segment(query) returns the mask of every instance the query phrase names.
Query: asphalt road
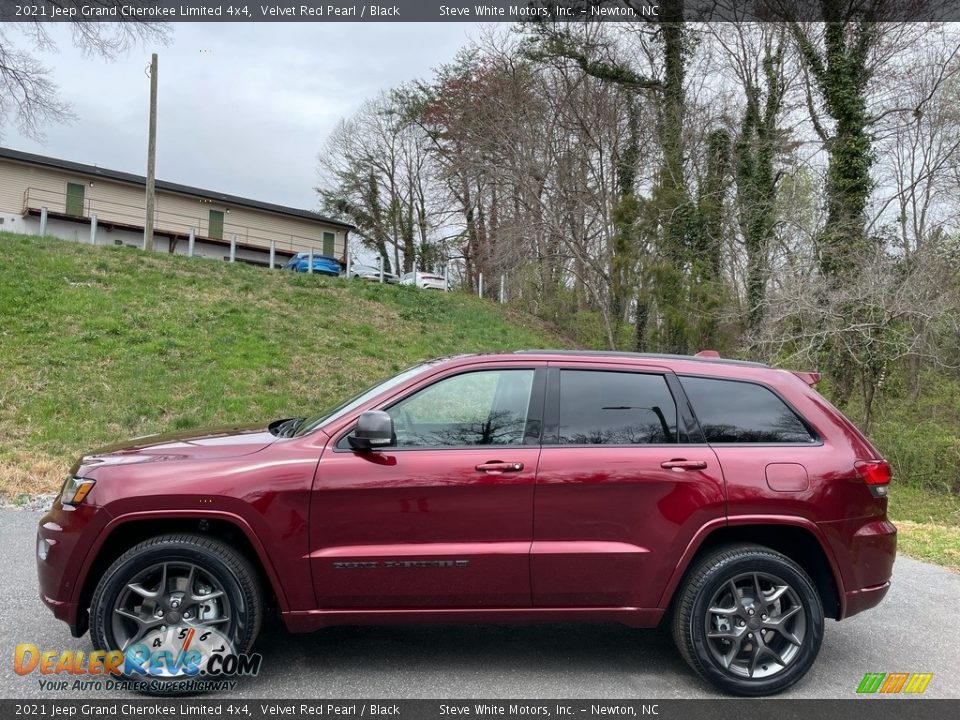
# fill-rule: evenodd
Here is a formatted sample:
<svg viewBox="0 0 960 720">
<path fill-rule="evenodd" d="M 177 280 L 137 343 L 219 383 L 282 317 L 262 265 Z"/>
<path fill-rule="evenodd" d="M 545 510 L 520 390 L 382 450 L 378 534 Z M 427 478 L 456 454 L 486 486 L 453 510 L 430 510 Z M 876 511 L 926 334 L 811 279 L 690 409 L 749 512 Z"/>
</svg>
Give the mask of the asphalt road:
<svg viewBox="0 0 960 720">
<path fill-rule="evenodd" d="M 230 698 L 605 698 L 658 699 L 712 697 L 717 694 L 686 667 L 665 631 L 638 631 L 615 625 L 496 625 L 358 628 L 334 628 L 307 635 L 290 635 L 276 622 L 267 628 L 255 647 L 264 657 L 260 677 L 241 680 Z M 893 586 L 881 607 L 840 623 L 829 621 L 820 657 L 807 677 L 785 695 L 800 698 L 850 698 L 865 672 L 933 672 L 925 696 L 960 699 L 960 575 L 901 556 L 895 566 Z M 30 641 L 42 649 L 91 650 L 88 637 L 72 639 L 66 626 L 55 620 L 37 597 L 34 554 L 34 534 L 39 512 L 0 510 L 0 545 L 5 553 L 0 573 L 0 698 L 80 699 L 74 691 L 41 691 L 37 675 L 17 676 L 12 669 L 15 644 Z M 89 697 L 118 697 L 93 693 Z"/>
</svg>

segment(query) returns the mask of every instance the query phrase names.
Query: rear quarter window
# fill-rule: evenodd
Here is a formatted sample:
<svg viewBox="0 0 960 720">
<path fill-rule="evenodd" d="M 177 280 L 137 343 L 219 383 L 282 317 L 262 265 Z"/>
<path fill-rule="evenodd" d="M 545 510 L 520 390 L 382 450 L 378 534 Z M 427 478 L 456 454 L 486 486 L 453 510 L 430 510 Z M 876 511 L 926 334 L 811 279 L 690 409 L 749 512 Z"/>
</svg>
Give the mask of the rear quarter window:
<svg viewBox="0 0 960 720">
<path fill-rule="evenodd" d="M 700 424 L 708 443 L 816 443 L 817 439 L 805 423 L 784 401 L 768 388 L 750 382 L 694 377 L 679 377 L 680 381 Z"/>
</svg>

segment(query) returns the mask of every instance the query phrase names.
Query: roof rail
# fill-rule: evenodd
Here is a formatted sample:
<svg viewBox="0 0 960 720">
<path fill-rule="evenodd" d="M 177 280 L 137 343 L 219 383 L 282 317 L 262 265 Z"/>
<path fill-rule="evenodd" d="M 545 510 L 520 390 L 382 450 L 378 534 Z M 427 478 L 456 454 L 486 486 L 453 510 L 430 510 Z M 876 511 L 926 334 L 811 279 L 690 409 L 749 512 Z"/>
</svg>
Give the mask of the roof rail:
<svg viewBox="0 0 960 720">
<path fill-rule="evenodd" d="M 721 357 L 718 351 L 714 350 L 701 350 L 694 355 L 694 357 L 703 358 L 707 358 L 720 359 Z"/>
<path fill-rule="evenodd" d="M 763 363 L 751 361 L 723 358 L 717 354 L 710 356 L 705 356 L 699 353 L 695 355 L 687 355 L 663 353 L 642 353 L 623 351 L 590 350 L 548 349 L 525 349 L 513 351 L 514 354 L 541 354 L 567 356 L 626 358 L 633 358 L 653 360 L 667 360 L 690 361 L 712 363 L 718 363 L 755 367 L 770 367 Z"/>
</svg>

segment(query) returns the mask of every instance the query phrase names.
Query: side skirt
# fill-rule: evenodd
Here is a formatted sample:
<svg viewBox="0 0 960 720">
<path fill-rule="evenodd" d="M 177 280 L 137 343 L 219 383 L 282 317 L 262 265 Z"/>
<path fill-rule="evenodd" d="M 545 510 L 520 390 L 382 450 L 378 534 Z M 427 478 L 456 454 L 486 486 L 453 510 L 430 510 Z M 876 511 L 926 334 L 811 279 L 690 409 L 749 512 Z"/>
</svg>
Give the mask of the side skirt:
<svg viewBox="0 0 960 720">
<path fill-rule="evenodd" d="M 342 625 L 441 624 L 466 623 L 603 622 L 619 623 L 636 628 L 652 628 L 658 625 L 667 610 L 659 608 L 604 607 L 583 608 L 502 608 L 429 609 L 322 610 L 282 612 L 283 621 L 290 632 L 309 632 L 326 627 Z"/>
</svg>

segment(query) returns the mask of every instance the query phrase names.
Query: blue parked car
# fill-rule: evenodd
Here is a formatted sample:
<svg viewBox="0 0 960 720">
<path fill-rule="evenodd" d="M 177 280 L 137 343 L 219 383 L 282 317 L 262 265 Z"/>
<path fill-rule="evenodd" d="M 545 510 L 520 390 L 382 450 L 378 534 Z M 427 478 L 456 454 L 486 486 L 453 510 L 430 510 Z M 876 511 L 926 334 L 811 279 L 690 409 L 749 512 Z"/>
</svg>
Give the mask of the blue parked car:
<svg viewBox="0 0 960 720">
<path fill-rule="evenodd" d="M 342 267 L 341 263 L 337 258 L 321 255 L 314 255 L 312 259 L 312 264 L 313 272 L 315 273 L 337 277 L 342 273 Z M 308 272 L 310 268 L 310 262 L 309 253 L 302 252 L 295 255 L 289 259 L 282 269 L 300 272 Z"/>
</svg>

